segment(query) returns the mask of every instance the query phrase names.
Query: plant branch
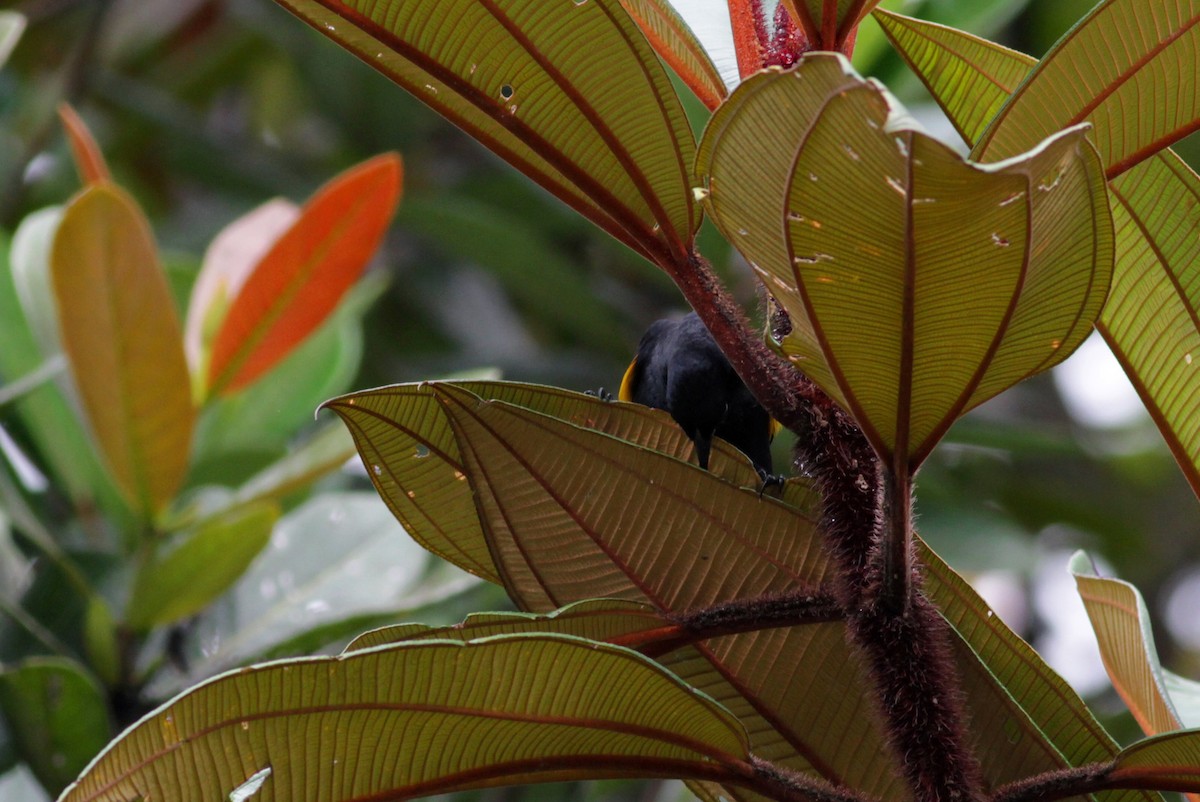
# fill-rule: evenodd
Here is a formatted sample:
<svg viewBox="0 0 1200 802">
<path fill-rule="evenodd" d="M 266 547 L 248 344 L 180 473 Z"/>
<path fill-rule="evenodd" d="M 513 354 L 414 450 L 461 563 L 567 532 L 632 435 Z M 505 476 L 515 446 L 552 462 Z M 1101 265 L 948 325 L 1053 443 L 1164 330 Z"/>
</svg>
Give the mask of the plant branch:
<svg viewBox="0 0 1200 802">
<path fill-rule="evenodd" d="M 832 622 L 844 619 L 843 611 L 831 592 L 806 588 L 786 593 L 733 601 L 667 616 L 673 621 L 665 626 L 611 639 L 610 643 L 637 650 L 650 657 L 655 658 L 685 646 L 713 638 L 745 632 Z"/>
<path fill-rule="evenodd" d="M 753 773 L 747 786 L 779 802 L 878 802 L 874 798 L 845 787 L 835 786 L 821 779 L 797 773 L 752 755 L 749 763 Z"/>
<path fill-rule="evenodd" d="M 913 533 L 912 524 L 912 477 L 907 465 L 898 457 L 894 468 L 882 472 L 881 499 L 881 515 L 882 533 L 879 545 L 882 562 L 882 587 L 880 591 L 880 603 L 888 612 L 903 616 L 909 608 L 912 592 L 911 582 Z"/>
<path fill-rule="evenodd" d="M 1040 774 L 1001 786 L 993 794 L 992 802 L 1043 802 L 1087 794 L 1116 787 L 1111 782 L 1111 776 L 1114 766 L 1113 762 L 1097 763 Z"/>
</svg>

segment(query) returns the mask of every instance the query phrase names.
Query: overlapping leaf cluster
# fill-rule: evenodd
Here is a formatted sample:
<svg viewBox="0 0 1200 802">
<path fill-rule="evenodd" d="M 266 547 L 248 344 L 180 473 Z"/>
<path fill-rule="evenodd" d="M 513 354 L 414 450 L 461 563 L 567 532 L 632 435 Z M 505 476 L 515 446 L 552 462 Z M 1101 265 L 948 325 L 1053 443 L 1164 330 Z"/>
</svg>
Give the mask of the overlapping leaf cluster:
<svg viewBox="0 0 1200 802">
<path fill-rule="evenodd" d="M 1184 403 L 1193 379 L 1158 367 L 1192 359 L 1159 340 L 1156 319 L 1129 284 L 1144 282 L 1188 309 L 1185 253 L 1195 244 L 1196 216 L 1151 203 L 1151 190 L 1182 197 L 1189 173 L 1160 150 L 1197 125 L 1193 86 L 1158 105 L 1166 74 L 1195 75 L 1197 0 L 1106 0 L 1024 79 L 1028 61 L 958 32 L 880 14 L 889 35 L 976 147 L 968 161 L 916 130 L 880 86 L 857 77 L 839 56 L 818 55 L 749 77 L 718 106 L 697 150 L 652 43 L 710 105 L 722 94 L 695 43 L 663 5 L 580 0 L 573 3 L 280 0 L 284 5 L 442 112 L 605 230 L 667 271 L 691 301 L 713 294 L 691 251 L 700 200 L 790 316 L 779 350 L 851 414 L 888 470 L 907 479 L 963 412 L 1069 355 L 1099 316 L 1189 473 L 1197 464 Z M 356 393 L 329 402 L 353 433 L 369 475 L 396 517 L 430 550 L 503 587 L 530 615 L 475 618 L 450 631 L 406 627 L 369 634 L 337 658 L 263 665 L 204 684 L 158 710 L 99 757 L 64 800 L 200 799 L 248 789 L 294 798 L 406 797 L 505 782 L 600 776 L 680 776 L 705 798 L 912 798 L 871 698 L 870 665 L 847 644 L 834 567 L 814 521 L 819 500 L 805 481 L 789 481 L 778 499 L 760 492 L 754 470 L 737 454 L 722 450 L 710 474 L 686 462 L 690 445 L 665 415 L 566 392 L 515 384 L 423 384 Z M 1200 790 L 1200 738 L 1193 731 L 1161 735 L 1121 751 L 1076 696 L 938 557 L 923 548 L 924 590 L 948 625 L 986 791 L 998 798 L 1097 792 L 1114 799 L 1154 799 L 1146 790 Z M 813 40 L 844 44 L 868 3 L 785 3 Z M 1140 705 L 1162 705 L 1143 678 L 1129 695 Z M 1193 317 L 1171 321 L 1184 339 L 1198 332 Z M 1145 714 L 1155 733 L 1181 719 Z"/>
</svg>

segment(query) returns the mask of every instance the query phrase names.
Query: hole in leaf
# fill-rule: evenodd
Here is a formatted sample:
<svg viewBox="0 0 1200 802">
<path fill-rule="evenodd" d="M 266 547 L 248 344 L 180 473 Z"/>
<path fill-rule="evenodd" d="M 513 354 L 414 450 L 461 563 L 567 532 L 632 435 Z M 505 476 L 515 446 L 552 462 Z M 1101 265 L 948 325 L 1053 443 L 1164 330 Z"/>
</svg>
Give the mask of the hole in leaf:
<svg viewBox="0 0 1200 802">
<path fill-rule="evenodd" d="M 991 237 L 994 244 L 999 247 L 1008 247 L 1011 242 L 994 231 Z"/>
<path fill-rule="evenodd" d="M 272 772 L 272 768 L 269 766 L 257 772 L 236 788 L 229 793 L 229 802 L 244 802 L 259 791 Z"/>
<path fill-rule="evenodd" d="M 505 100 L 507 100 L 513 97 L 515 91 L 512 85 L 506 84 L 501 87 L 500 92 L 501 97 Z"/>
<path fill-rule="evenodd" d="M 425 444 L 418 444 L 414 451 L 414 457 L 420 459 L 427 458 L 430 454 L 430 450 Z"/>
</svg>

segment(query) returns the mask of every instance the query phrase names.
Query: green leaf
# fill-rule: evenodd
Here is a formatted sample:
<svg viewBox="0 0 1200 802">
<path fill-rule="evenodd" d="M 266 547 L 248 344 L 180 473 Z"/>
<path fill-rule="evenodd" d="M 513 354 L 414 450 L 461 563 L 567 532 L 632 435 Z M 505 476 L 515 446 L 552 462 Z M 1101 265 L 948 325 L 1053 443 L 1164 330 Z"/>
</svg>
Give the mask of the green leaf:
<svg viewBox="0 0 1200 802">
<path fill-rule="evenodd" d="M 1036 59 L 959 30 L 876 8 L 873 15 L 895 48 L 930 91 L 966 143 L 974 144 L 1016 88 L 1037 63 Z"/>
<path fill-rule="evenodd" d="M 126 615 L 126 623 L 134 629 L 145 630 L 170 623 L 199 612 L 235 582 L 269 541 L 272 529 L 281 514 L 277 503 L 261 502 L 240 507 L 225 516 L 209 520 L 168 553 L 144 564 L 137 573 Z"/>
<path fill-rule="evenodd" d="M 748 491 L 716 479 L 685 463 L 691 447 L 675 422 L 663 414 L 554 389 L 515 384 L 401 385 L 351 395 L 329 402 L 353 430 L 367 463 L 381 466 L 377 486 L 392 506 L 424 500 L 424 530 L 455 541 L 446 546 L 504 561 L 506 578 L 537 576 L 551 591 L 510 584 L 512 592 L 528 609 L 541 610 L 572 601 L 571 590 L 591 596 L 591 586 L 573 574 L 595 572 L 609 593 L 645 602 L 647 593 L 674 593 L 677 603 L 693 609 L 713 598 L 702 568 L 677 575 L 670 566 L 698 560 L 693 532 L 711 536 L 716 525 L 703 509 L 738 510 L 747 504 L 775 507 L 776 502 L 759 500 L 754 479 Z M 884 752 L 860 748 L 859 730 L 870 718 L 853 705 L 865 699 L 856 683 L 857 657 L 849 656 L 841 626 L 831 624 L 725 638 L 704 648 L 683 648 L 662 657 L 664 663 L 695 687 L 703 687 L 748 724 L 756 754 L 804 767 L 794 748 L 819 756 L 828 773 L 850 765 L 835 781 L 864 776 L 885 797 L 892 775 Z M 973 718 L 986 723 L 971 730 L 989 782 L 994 786 L 1044 771 L 1111 758 L 1117 749 L 1078 697 L 1025 643 L 1002 623 L 970 587 L 932 553 L 924 553 L 931 574 L 926 587 L 958 634 L 956 651 Z M 763 577 L 785 569 L 803 550 L 792 534 L 775 542 L 759 532 L 757 546 L 746 550 L 740 535 L 711 551 L 722 554 L 727 575 Z M 469 417 L 486 408 L 506 417 L 502 440 L 463 451 L 434 397 L 434 392 L 467 406 Z M 639 475 L 647 498 L 664 493 L 665 499 L 643 507 L 622 502 L 631 515 L 607 523 L 603 514 L 581 519 L 579 506 L 607 498 L 630 498 Z M 511 515 L 513 539 L 498 543 L 491 523 L 485 537 L 477 517 L 469 521 L 473 500 L 466 484 L 480 486 L 480 504 L 502 505 Z M 793 532 L 808 531 L 814 499 L 802 484 L 791 482 L 785 500 Z M 674 526 L 655 527 L 639 520 L 633 510 L 686 509 L 692 499 L 696 518 L 677 518 Z M 771 681 L 773 666 L 813 667 L 815 675 L 800 671 L 791 690 Z M 844 741 L 857 747 L 832 756 L 820 753 L 842 725 L 852 730 Z M 480 404 L 461 390 L 468 389 L 485 398 L 502 398 L 527 408 Z M 485 475 L 471 465 L 475 453 L 492 467 Z M 528 411 L 535 408 L 566 420 L 552 421 Z M 554 538 L 523 536 L 551 530 Z M 728 463 L 753 473 L 744 460 Z"/>
<path fill-rule="evenodd" d="M 26 25 L 26 18 L 21 14 L 14 11 L 0 11 L 0 67 L 2 67 L 15 47 L 23 32 Z"/>
<path fill-rule="evenodd" d="M 337 800 L 426 796 L 458 789 L 582 777 L 712 777 L 749 769 L 745 734 L 735 719 L 708 699 L 635 652 L 573 638 L 536 635 L 498 637 L 467 643 L 435 641 L 368 650 L 347 655 L 273 663 L 224 675 L 174 699 L 118 739 L 61 798 L 63 802 L 125 802 L 138 796 L 162 802 L 221 799 L 255 776 L 271 797 Z"/>
<path fill-rule="evenodd" d="M 1200 428 L 1195 423 L 1193 399 L 1200 393 L 1200 377 L 1191 365 L 1200 355 L 1200 294 L 1200 246 L 1194 233 L 1200 228 L 1200 178 L 1169 149 L 1154 156 L 1110 182 L 1110 199 L 1115 225 L 1116 251 L 1112 289 L 1097 326 L 1129 377 L 1192 486 L 1200 495 Z M 929 24 L 894 16 L 893 40 L 970 143 L 978 133 L 957 111 L 965 101 L 993 107 L 1018 84 L 1020 75 L 1034 63 L 1031 58 L 949 29 L 931 29 Z M 912 44 L 930 40 L 937 43 L 923 49 Z"/>
<path fill-rule="evenodd" d="M 383 0 L 278 0 L 285 7 L 438 111 L 597 225 L 657 265 L 681 264 L 700 217 L 693 211 L 689 170 L 695 146 L 690 129 L 663 65 L 618 0 L 548 3 L 543 0 L 514 0 L 500 4 L 482 4 L 469 0 Z"/>
<path fill-rule="evenodd" d="M 976 159 L 994 161 L 1019 154 L 1059 130 L 1087 121 L 1094 125 L 1092 136 L 1108 177 L 1114 177 L 1200 127 L 1200 94 L 1195 77 L 1200 69 L 1200 3 L 1195 0 L 1161 0 L 1149 8 L 1143 0 L 1103 0 L 1053 47 L 994 119 L 972 151 Z"/>
<path fill-rule="evenodd" d="M 269 544 L 223 597 L 217 600 L 191 630 L 188 674 L 167 676 L 149 690 L 161 698 L 217 673 L 279 651 L 314 630 L 330 630 L 343 622 L 390 617 L 449 598 L 475 583 L 453 568 L 435 569 L 432 559 L 405 535 L 384 506 L 370 493 L 324 493 L 289 512 L 274 526 Z"/>
<path fill-rule="evenodd" d="M 793 72 L 766 72 L 742 84 L 727 101 L 728 115 L 706 129 L 697 171 L 707 175 L 713 215 L 728 237 L 740 247 L 790 315 L 795 329 L 783 346 L 797 364 L 853 414 L 880 456 L 918 466 L 958 416 L 1016 383 L 1065 359 L 1086 337 L 1102 305 L 1111 276 L 1112 232 L 1100 166 L 1081 129 L 1062 132 L 1023 157 L 987 167 L 965 162 L 949 148 L 910 127 L 882 90 L 853 76 L 847 64 L 830 56 L 809 57 Z M 776 115 L 775 127 L 804 132 L 787 147 L 749 145 L 767 114 Z M 747 199 L 745 171 L 768 175 L 760 200 Z M 818 91 L 813 93 L 809 73 L 815 60 Z M 843 201 L 848 191 L 860 202 L 850 207 Z M 864 332 L 863 309 L 869 309 L 870 327 Z"/>
<path fill-rule="evenodd" d="M 1200 720 L 1182 721 L 1173 703 L 1169 690 L 1174 683 L 1182 689 L 1195 684 L 1174 676 L 1160 665 L 1154 642 L 1149 614 L 1141 595 L 1133 585 L 1116 579 L 1099 577 L 1084 551 L 1079 551 L 1071 559 L 1070 568 L 1096 634 L 1104 664 L 1114 686 L 1146 734 L 1155 735 L 1200 724 Z M 1189 695 L 1197 695 L 1194 686 Z"/>
<path fill-rule="evenodd" d="M 24 218 L 14 234 L 10 256 L 12 279 L 26 319 L 37 341 L 39 351 L 46 359 L 62 352 L 59 332 L 59 323 L 51 281 L 50 257 L 53 243 L 64 213 L 63 207 L 55 206 L 36 211 Z"/>
<path fill-rule="evenodd" d="M 115 480 L 130 504 L 148 518 L 156 514 L 173 498 L 185 475 L 195 417 L 180 325 L 145 217 L 130 197 L 113 185 L 95 185 L 84 190 L 68 205 L 52 248 L 51 269 L 65 351 L 91 428 Z"/>
<path fill-rule="evenodd" d="M 106 699 L 100 687 L 74 662 L 57 659 L 35 659 L 9 667 L 0 674 L 0 708 L 6 720 L 18 752 L 44 786 L 57 795 L 105 745 L 110 737 Z"/>
<path fill-rule="evenodd" d="M 120 681 L 121 657 L 116 624 L 107 603 L 100 597 L 94 596 L 87 599 L 83 633 L 85 649 L 90 666 L 99 679 L 107 685 L 114 686 Z"/>
</svg>

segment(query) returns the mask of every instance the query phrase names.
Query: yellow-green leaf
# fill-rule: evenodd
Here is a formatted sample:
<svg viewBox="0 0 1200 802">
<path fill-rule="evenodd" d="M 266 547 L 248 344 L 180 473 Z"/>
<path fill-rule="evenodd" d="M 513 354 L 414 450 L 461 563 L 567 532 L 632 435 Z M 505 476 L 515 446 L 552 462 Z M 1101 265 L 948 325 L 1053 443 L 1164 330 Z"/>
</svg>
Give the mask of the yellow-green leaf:
<svg viewBox="0 0 1200 802">
<path fill-rule="evenodd" d="M 694 147 L 691 131 L 663 66 L 619 0 L 549 3 L 533 0 L 480 3 L 473 0 L 277 0 L 283 6 L 418 97 L 626 245 L 660 265 L 681 264 L 700 218 L 693 212 L 689 173 Z"/>
<path fill-rule="evenodd" d="M 807 57 L 796 71 L 766 74 L 741 85 L 726 105 L 734 107 L 721 128 L 710 125 L 701 148 L 700 172 L 710 168 L 709 189 L 714 218 L 766 278 L 768 287 L 791 316 L 795 330 L 783 346 L 799 366 L 853 414 L 880 456 L 918 465 L 958 416 L 1017 382 L 1064 359 L 1086 337 L 1106 295 L 1112 268 L 1112 231 L 1100 165 L 1080 128 L 1059 134 L 1022 157 L 989 167 L 965 162 L 949 148 L 910 127 L 881 88 L 859 79 L 839 88 L 840 80 L 820 80 L 818 93 L 811 92 L 810 64 L 822 65 L 817 77 L 834 73 L 831 56 Z M 766 113 L 781 115 L 778 125 L 803 132 L 787 148 L 755 146 L 719 159 L 725 137 L 744 141 Z M 746 195 L 735 187 L 740 164 L 753 160 L 768 177 L 762 201 L 720 205 L 723 192 Z M 787 94 L 794 102 L 765 104 L 764 99 Z M 815 93 L 823 102 L 816 110 L 805 107 Z M 772 203 L 781 186 L 787 194 L 782 204 Z"/>
<path fill-rule="evenodd" d="M 367 798 L 408 799 L 461 789 L 585 777 L 693 777 L 701 779 L 747 771 L 749 757 L 743 729 L 731 715 L 649 660 L 628 650 L 559 635 L 499 636 L 469 643 L 430 641 L 367 650 L 337 657 L 282 661 L 225 674 L 172 700 L 116 740 L 61 797 L 62 802 L 128 802 L 139 797 L 160 802 L 207 802 L 222 799 L 251 779 L 268 798 L 330 802 Z"/>
<path fill-rule="evenodd" d="M 973 157 L 993 161 L 1010 157 L 1028 149 L 1056 131 L 1085 121 L 1094 124 L 1093 137 L 1108 177 L 1118 175 L 1200 127 L 1200 93 L 1196 78 L 1200 71 L 1200 0 L 1162 0 L 1149 4 L 1142 0 L 1103 0 L 1053 47 L 994 119 L 973 150 Z"/>
<path fill-rule="evenodd" d="M 98 445 L 116 481 L 131 505 L 145 516 L 155 515 L 176 494 L 186 472 L 195 416 L 179 321 L 146 219 L 131 198 L 114 185 L 95 185 L 78 194 L 67 207 L 52 247 L 51 268 L 63 343 L 80 399 Z"/>
<path fill-rule="evenodd" d="M 1037 63 L 1036 59 L 959 30 L 876 8 L 873 15 L 895 48 L 929 90 L 965 141 L 973 145 L 1011 94 Z"/>
<path fill-rule="evenodd" d="M 1171 689 L 1174 685 L 1193 700 L 1198 696 L 1196 686 L 1166 670 L 1160 663 L 1154 641 L 1149 614 L 1141 594 L 1133 585 L 1117 579 L 1100 577 L 1084 552 L 1078 552 L 1071 561 L 1070 568 L 1097 637 L 1102 658 L 1112 683 L 1146 734 L 1156 735 L 1199 724 L 1200 720 L 1184 721 L 1172 700 Z"/>
<path fill-rule="evenodd" d="M 1193 360 L 1200 357 L 1200 199 L 1200 178 L 1169 149 L 1153 156 L 1110 182 L 1110 200 L 1115 226 L 1116 252 L 1112 289 L 1097 326 L 1128 375 L 1196 493 L 1200 495 L 1200 426 L 1194 413 L 1194 400 L 1200 392 L 1200 373 L 1193 368 Z M 885 30 L 970 143 L 981 130 L 959 111 L 972 101 L 993 109 L 1019 84 L 1020 78 L 1035 62 L 1028 57 L 957 31 L 890 14 Z"/>
<path fill-rule="evenodd" d="M 269 541 L 272 529 L 280 514 L 279 506 L 269 502 L 255 502 L 234 508 L 226 515 L 210 519 L 186 536 L 186 540 L 168 553 L 142 565 L 136 577 L 126 615 L 126 623 L 135 629 L 143 630 L 167 624 L 198 612 L 234 583 Z"/>
</svg>

